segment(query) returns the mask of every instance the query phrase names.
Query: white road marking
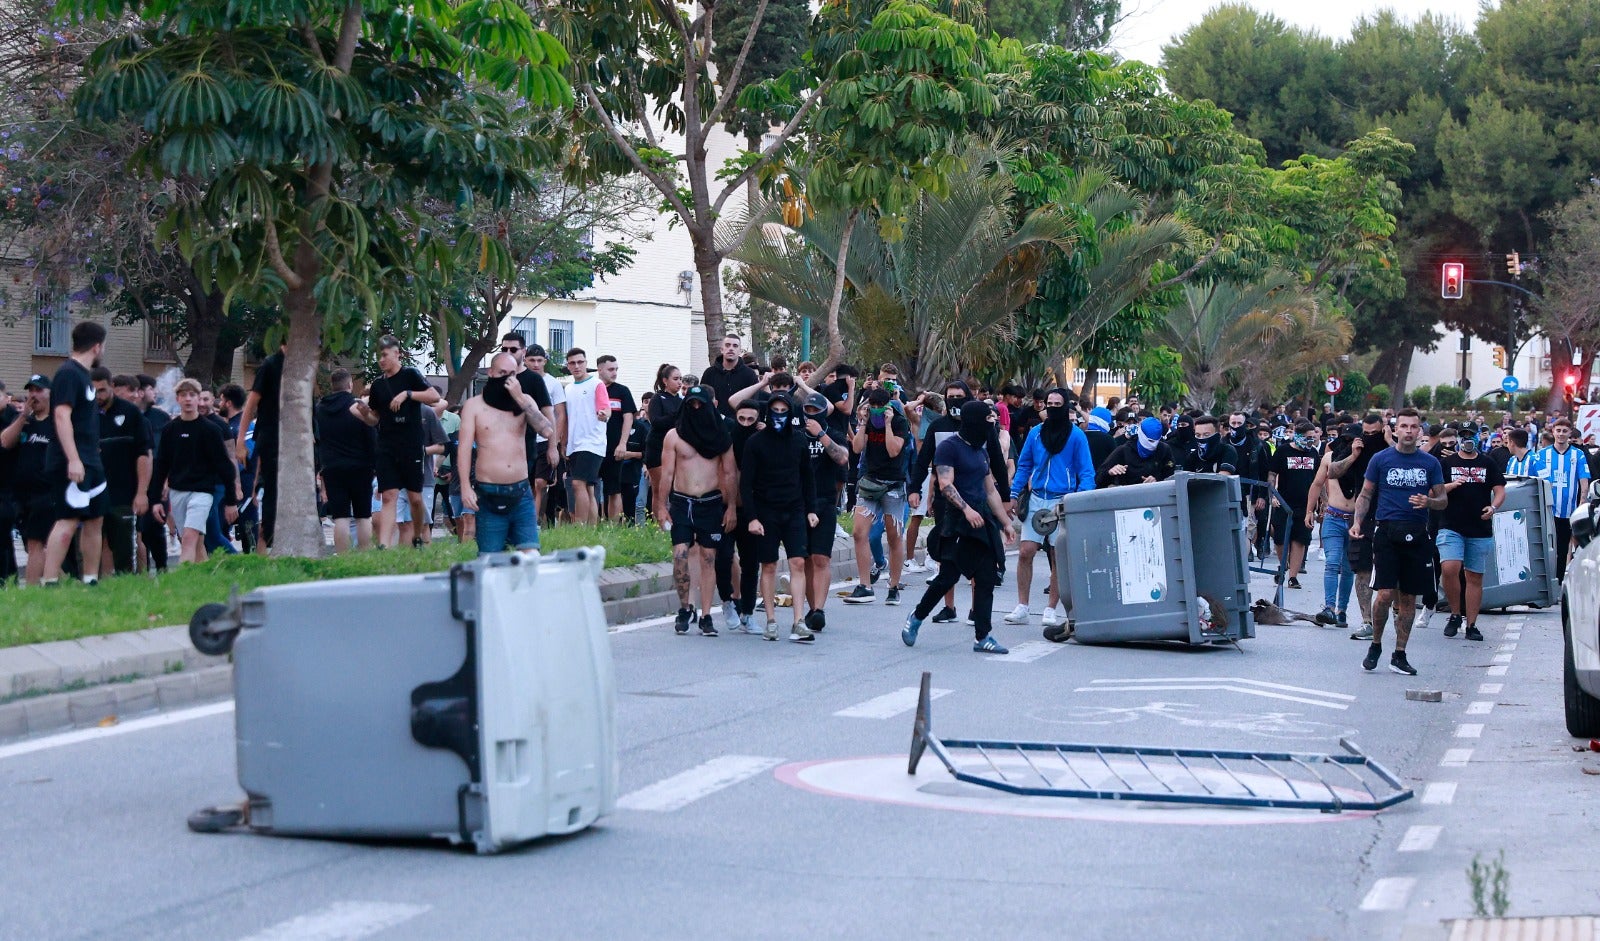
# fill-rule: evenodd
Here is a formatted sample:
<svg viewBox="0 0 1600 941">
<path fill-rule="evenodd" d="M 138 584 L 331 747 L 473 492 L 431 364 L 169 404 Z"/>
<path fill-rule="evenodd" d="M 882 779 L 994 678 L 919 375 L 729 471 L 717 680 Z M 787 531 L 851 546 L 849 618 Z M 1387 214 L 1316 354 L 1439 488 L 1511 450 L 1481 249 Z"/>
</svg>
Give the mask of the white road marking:
<svg viewBox="0 0 1600 941">
<path fill-rule="evenodd" d="M 1516 650 L 1518 645 L 1515 643 L 1506 643 L 1501 645 L 1498 649 L 1503 652 L 1513 651 Z"/>
<path fill-rule="evenodd" d="M 1409 877 L 1388 877 L 1377 880 L 1361 902 L 1360 909 L 1367 911 L 1390 911 L 1400 909 L 1404 907 L 1417 880 Z"/>
<path fill-rule="evenodd" d="M 1447 749 L 1439 764 L 1444 767 L 1462 767 L 1469 763 L 1474 752 L 1471 748 Z"/>
<path fill-rule="evenodd" d="M 1500 653 L 1493 658 L 1493 662 L 1497 664 L 1509 664 L 1514 659 L 1514 654 L 1508 653 Z"/>
<path fill-rule="evenodd" d="M 989 658 L 991 662 L 1010 663 L 1029 663 L 1049 655 L 1061 649 L 1067 645 L 1042 640 L 1024 642 L 1010 648 L 1010 653 L 1005 656 L 995 656 Z"/>
<path fill-rule="evenodd" d="M 1484 700 L 1471 702 L 1467 708 L 1465 714 L 1470 715 L 1486 715 L 1491 713 L 1495 705 L 1493 701 Z"/>
<path fill-rule="evenodd" d="M 905 687 L 893 692 L 885 694 L 833 713 L 836 717 L 878 719 L 889 719 L 911 710 L 917 706 L 920 692 L 918 687 Z M 947 689 L 930 689 L 930 699 L 938 699 L 953 691 Z"/>
<path fill-rule="evenodd" d="M 1422 804 L 1447 805 L 1453 803 L 1458 785 L 1457 782 L 1435 782 L 1427 785 L 1421 799 Z"/>
<path fill-rule="evenodd" d="M 1433 849 L 1442 831 L 1442 827 L 1438 825 L 1412 825 L 1406 832 L 1398 848 L 1398 852 L 1423 852 Z"/>
<path fill-rule="evenodd" d="M 1478 691 L 1480 695 L 1497 695 L 1503 690 L 1503 684 L 1497 683 L 1484 683 L 1479 686 Z"/>
<path fill-rule="evenodd" d="M 1091 681 L 1091 685 L 1140 683 L 1147 684 L 1162 684 L 1178 682 L 1226 682 L 1292 692 L 1305 693 L 1327 698 L 1352 702 L 1356 700 L 1356 696 L 1318 689 L 1301 687 L 1246 678 L 1231 677 L 1187 676 L 1182 677 L 1131 678 L 1123 679 L 1099 679 Z"/>
<path fill-rule="evenodd" d="M 1455 738 L 1480 738 L 1484 728 L 1484 724 L 1468 723 L 1463 723 L 1457 727 L 1455 734 Z"/>
<path fill-rule="evenodd" d="M 1486 670 L 1486 675 L 1493 676 L 1503 676 L 1507 674 L 1508 670 L 1508 665 L 1501 665 L 1489 666 Z"/>
<path fill-rule="evenodd" d="M 1511 641 L 1515 641 L 1520 639 L 1521 633 L 1520 631 L 1509 631 L 1504 635 L 1506 640 Z"/>
<path fill-rule="evenodd" d="M 616 802 L 619 809 L 666 812 L 674 811 L 718 791 L 757 775 L 782 763 L 784 759 L 757 756 L 725 755 L 710 760 L 698 766 L 623 796 Z"/>
<path fill-rule="evenodd" d="M 233 712 L 234 701 L 228 700 L 136 719 L 109 726 L 76 730 L 43 738 L 27 740 L 0 747 L 0 760 L 50 749 L 172 725 L 192 720 Z"/>
<path fill-rule="evenodd" d="M 1160 685 L 1095 686 L 1076 688 L 1073 692 L 1125 691 L 1148 692 L 1177 691 L 1227 691 L 1266 698 L 1291 701 L 1338 710 L 1349 709 L 1349 704 L 1339 703 L 1242 686 L 1225 681 L 1178 683 L 1170 681 Z"/>
<path fill-rule="evenodd" d="M 405 922 L 430 910 L 430 906 L 398 903 L 341 901 L 319 911 L 283 922 L 249 937 L 244 941 L 356 941 Z"/>
</svg>

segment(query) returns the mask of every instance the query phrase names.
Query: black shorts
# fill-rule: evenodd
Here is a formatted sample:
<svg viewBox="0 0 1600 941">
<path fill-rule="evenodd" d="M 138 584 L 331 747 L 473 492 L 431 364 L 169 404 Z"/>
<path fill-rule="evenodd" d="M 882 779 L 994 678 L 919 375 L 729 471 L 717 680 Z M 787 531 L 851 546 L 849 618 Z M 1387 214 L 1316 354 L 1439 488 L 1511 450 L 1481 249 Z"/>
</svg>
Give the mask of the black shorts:
<svg viewBox="0 0 1600 941">
<path fill-rule="evenodd" d="M 54 513 L 57 520 L 71 518 L 84 521 L 97 520 L 104 517 L 109 505 L 106 489 L 102 487 L 99 493 L 89 499 L 85 507 L 73 507 L 68 500 L 69 479 L 63 477 L 51 483 L 51 490 L 54 501 Z M 85 484 L 92 490 L 95 485 L 103 484 L 105 480 L 104 473 L 98 469 L 86 468 Z"/>
<path fill-rule="evenodd" d="M 1288 540 L 1308 547 L 1312 540 L 1312 529 L 1304 523 L 1305 508 L 1283 507 L 1273 507 L 1270 526 L 1273 538 L 1280 546 Z"/>
<path fill-rule="evenodd" d="M 32 492 L 26 494 L 18 493 L 17 498 L 18 515 L 17 528 L 25 542 L 33 542 L 42 543 L 47 541 L 56 519 L 54 498 L 51 494 L 43 492 Z"/>
<path fill-rule="evenodd" d="M 704 548 L 718 549 L 724 542 L 723 517 L 726 511 L 726 506 L 720 491 L 696 497 L 673 492 L 669 497 L 669 508 L 671 523 L 671 541 L 673 545 L 698 545 Z"/>
<path fill-rule="evenodd" d="M 1393 589 L 1403 594 L 1415 596 L 1425 594 L 1433 589 L 1434 544 L 1424 523 L 1379 522 L 1371 537 L 1373 542 L 1374 572 L 1372 587 L 1379 590 Z"/>
<path fill-rule="evenodd" d="M 599 481 L 603 486 L 605 493 L 608 497 L 613 494 L 620 494 L 622 489 L 621 471 L 622 464 L 611 457 L 607 457 L 602 460 L 599 470 Z"/>
<path fill-rule="evenodd" d="M 534 482 L 542 482 L 546 484 L 552 484 L 557 481 L 562 462 L 558 451 L 557 463 L 552 465 L 548 459 L 549 448 L 547 440 L 539 443 L 530 463 L 530 479 Z"/>
<path fill-rule="evenodd" d="M 808 553 L 814 556 L 831 556 L 832 551 L 838 528 L 838 520 L 833 509 L 829 507 L 815 512 L 819 520 L 816 525 L 807 527 Z"/>
<path fill-rule="evenodd" d="M 574 481 L 587 483 L 592 485 L 600 481 L 600 469 L 603 459 L 601 455 L 585 451 L 575 451 L 567 456 L 568 477 Z"/>
<path fill-rule="evenodd" d="M 778 563 L 780 546 L 790 560 L 804 560 L 808 554 L 808 527 L 805 509 L 797 509 L 786 512 L 757 514 L 765 533 L 760 537 L 757 549 L 757 561 L 764 565 Z"/>
<path fill-rule="evenodd" d="M 365 468 L 335 467 L 323 469 L 322 477 L 326 493 L 325 514 L 334 519 L 371 519 L 373 472 Z"/>
<path fill-rule="evenodd" d="M 1354 572 L 1361 573 L 1370 572 L 1374 565 L 1374 554 L 1373 549 L 1374 541 L 1372 533 L 1374 522 L 1369 520 L 1363 525 L 1362 530 L 1365 535 L 1359 539 L 1352 538 L 1347 541 L 1346 556 L 1347 563 Z"/>
<path fill-rule="evenodd" d="M 424 476 L 423 469 L 423 452 L 419 446 L 414 457 L 404 457 L 397 453 L 380 446 L 376 455 L 376 476 L 379 490 L 385 492 L 397 490 L 420 493 L 423 489 Z"/>
</svg>

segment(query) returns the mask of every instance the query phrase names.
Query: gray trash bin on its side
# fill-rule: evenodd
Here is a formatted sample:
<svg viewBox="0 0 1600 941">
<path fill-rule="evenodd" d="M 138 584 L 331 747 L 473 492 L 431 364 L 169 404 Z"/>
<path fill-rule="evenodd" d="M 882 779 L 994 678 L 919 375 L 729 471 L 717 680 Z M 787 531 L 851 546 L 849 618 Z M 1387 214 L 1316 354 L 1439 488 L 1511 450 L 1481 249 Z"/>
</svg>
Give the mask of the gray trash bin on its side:
<svg viewBox="0 0 1600 941">
<path fill-rule="evenodd" d="M 576 832 L 614 809 L 617 790 L 614 674 L 598 582 L 605 551 L 585 548 L 546 556 L 489 556 L 437 574 L 349 579 L 269 587 L 243 597 L 235 656 L 238 778 L 248 797 L 247 825 L 261 832 L 332 837 L 443 838 L 488 854 L 540 836 Z"/>
<path fill-rule="evenodd" d="M 1056 538 L 1056 549 L 1070 593 L 1076 640 L 1084 644 L 1141 641 L 1180 641 L 1196 644 L 1255 637 L 1255 628 L 1250 607 L 1239 480 L 1227 475 L 1179 473 L 1170 480 L 1073 494 L 1066 499 L 1062 534 Z M 1220 609 L 1220 627 L 1203 621 L 1202 607 Z"/>
<path fill-rule="evenodd" d="M 1508 478 L 1504 503 L 1493 518 L 1494 552 L 1485 570 L 1481 609 L 1486 611 L 1516 605 L 1526 605 L 1538 608 L 1554 606 L 1558 602 L 1560 587 L 1555 578 L 1557 551 L 1548 480 L 1529 477 Z"/>
</svg>

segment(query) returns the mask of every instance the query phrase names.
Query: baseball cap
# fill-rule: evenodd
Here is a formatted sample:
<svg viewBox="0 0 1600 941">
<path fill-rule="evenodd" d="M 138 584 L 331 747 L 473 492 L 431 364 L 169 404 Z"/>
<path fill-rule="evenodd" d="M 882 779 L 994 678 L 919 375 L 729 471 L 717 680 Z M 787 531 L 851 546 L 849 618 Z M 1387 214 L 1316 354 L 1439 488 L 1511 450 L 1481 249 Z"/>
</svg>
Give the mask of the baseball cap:
<svg viewBox="0 0 1600 941">
<path fill-rule="evenodd" d="M 714 405 L 714 393 L 708 388 L 701 385 L 695 385 L 686 392 L 686 399 L 697 399 L 708 405 Z"/>
<path fill-rule="evenodd" d="M 32 388 L 36 387 L 47 391 L 51 389 L 51 384 L 48 378 L 40 374 L 33 374 L 25 384 L 24 389 Z"/>
<path fill-rule="evenodd" d="M 829 410 L 830 404 L 826 396 L 819 392 L 812 392 L 806 398 L 803 404 L 803 408 L 808 412 L 814 411 L 816 412 L 825 413 Z"/>
</svg>

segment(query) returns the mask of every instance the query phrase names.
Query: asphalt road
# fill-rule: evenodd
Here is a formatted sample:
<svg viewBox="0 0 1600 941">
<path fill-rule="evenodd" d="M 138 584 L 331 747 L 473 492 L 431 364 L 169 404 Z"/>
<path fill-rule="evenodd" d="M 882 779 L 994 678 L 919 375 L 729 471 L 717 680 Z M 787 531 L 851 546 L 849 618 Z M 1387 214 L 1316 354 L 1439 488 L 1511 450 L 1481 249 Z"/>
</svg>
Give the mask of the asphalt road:
<svg viewBox="0 0 1600 941">
<path fill-rule="evenodd" d="M 1444 938 L 1444 920 L 1473 914 L 1466 866 L 1504 850 L 1512 915 L 1600 912 L 1592 861 L 1600 826 L 1588 808 L 1600 789 L 1600 755 L 1576 755 L 1560 721 L 1560 621 L 1553 611 L 1483 617 L 1484 644 L 1442 638 L 1442 614 L 1414 635 L 1410 656 L 1421 677 L 1360 670 L 1365 644 L 1314 626 L 1264 627 L 1242 649 L 1048 646 L 1033 623 L 996 628 L 1012 657 L 974 654 L 967 625 L 926 625 L 916 649 L 903 647 L 897 631 L 910 606 L 849 608 L 832 601 L 827 632 L 811 647 L 747 636 L 677 637 L 665 623 L 614 634 L 623 807 L 592 830 L 490 858 L 425 844 L 351 843 L 187 831 L 184 816 L 200 806 L 235 799 L 231 714 L 224 703 L 102 730 L 0 748 L 0 939 L 132 939 L 753 938 Z M 1401 776 L 1418 797 L 1376 815 L 1257 810 L 1191 811 L 1160 805 L 1013 797 L 956 783 L 930 755 L 913 779 L 904 773 L 915 685 L 924 669 L 933 672 L 935 729 L 945 736 L 1327 752 L 1345 735 Z M 1290 608 L 1320 608 L 1320 565 L 1314 562 L 1304 590 L 1288 592 Z M 1407 701 L 1408 687 L 1446 691 L 1441 703 Z"/>
</svg>

